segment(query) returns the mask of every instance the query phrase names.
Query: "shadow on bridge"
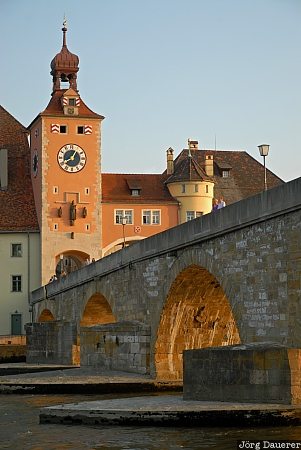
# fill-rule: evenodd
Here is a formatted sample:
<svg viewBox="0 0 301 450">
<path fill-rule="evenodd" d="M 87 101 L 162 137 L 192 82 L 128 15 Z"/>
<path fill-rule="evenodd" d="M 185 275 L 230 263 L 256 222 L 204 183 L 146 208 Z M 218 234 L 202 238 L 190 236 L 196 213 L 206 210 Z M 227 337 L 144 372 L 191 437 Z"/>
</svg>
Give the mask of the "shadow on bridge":
<svg viewBox="0 0 301 450">
<path fill-rule="evenodd" d="M 217 279 L 206 269 L 196 265 L 191 265 L 180 273 L 172 283 L 161 317 L 155 348 L 155 360 L 157 379 L 183 379 L 183 350 L 190 349 L 231 345 L 240 343 L 240 336 L 227 298 Z"/>
</svg>

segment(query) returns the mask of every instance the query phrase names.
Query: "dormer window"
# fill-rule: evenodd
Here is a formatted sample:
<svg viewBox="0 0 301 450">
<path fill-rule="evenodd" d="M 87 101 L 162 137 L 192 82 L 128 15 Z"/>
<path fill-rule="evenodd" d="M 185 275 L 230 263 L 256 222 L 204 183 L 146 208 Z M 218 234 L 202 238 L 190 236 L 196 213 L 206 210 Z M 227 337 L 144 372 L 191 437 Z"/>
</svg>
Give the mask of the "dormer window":
<svg viewBox="0 0 301 450">
<path fill-rule="evenodd" d="M 216 163 L 219 169 L 219 172 L 222 178 L 229 178 L 230 176 L 230 172 L 232 168 L 227 162 L 223 161 L 218 161 Z"/>
<path fill-rule="evenodd" d="M 69 106 L 76 106 L 76 99 L 74 98 L 70 98 L 68 99 L 69 101 Z"/>
<path fill-rule="evenodd" d="M 141 184 L 141 180 L 137 178 L 129 178 L 127 179 L 126 180 L 127 184 L 132 196 L 140 196 L 142 187 Z"/>
</svg>

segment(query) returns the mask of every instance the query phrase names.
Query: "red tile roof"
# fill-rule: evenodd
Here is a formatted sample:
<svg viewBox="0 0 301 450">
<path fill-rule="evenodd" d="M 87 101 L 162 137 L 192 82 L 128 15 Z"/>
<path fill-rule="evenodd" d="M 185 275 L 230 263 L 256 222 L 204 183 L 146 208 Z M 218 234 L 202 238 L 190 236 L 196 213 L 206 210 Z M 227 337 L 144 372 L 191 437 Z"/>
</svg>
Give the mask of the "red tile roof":
<svg viewBox="0 0 301 450">
<path fill-rule="evenodd" d="M 158 174 L 120 174 L 102 173 L 102 202 L 127 203 L 160 203 L 165 202 L 172 203 L 176 203 L 175 199 L 170 194 L 166 185 L 165 186 L 166 175 Z M 140 196 L 133 196 L 129 186 L 138 186 L 139 184 Z"/>
<path fill-rule="evenodd" d="M 31 165 L 30 152 L 27 137 L 27 129 L 22 125 L 0 105 L 0 149 L 8 149 L 8 187 L 4 190 L 0 190 L 0 231 L 39 231 L 34 200 L 31 179 Z"/>
</svg>

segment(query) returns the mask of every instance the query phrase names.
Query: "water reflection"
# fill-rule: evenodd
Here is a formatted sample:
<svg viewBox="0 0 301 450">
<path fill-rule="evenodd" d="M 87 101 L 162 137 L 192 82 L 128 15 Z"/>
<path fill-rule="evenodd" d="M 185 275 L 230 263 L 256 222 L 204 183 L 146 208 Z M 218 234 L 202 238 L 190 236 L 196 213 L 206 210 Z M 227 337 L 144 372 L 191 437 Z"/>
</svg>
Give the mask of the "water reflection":
<svg viewBox="0 0 301 450">
<path fill-rule="evenodd" d="M 50 424 L 39 425 L 39 411 L 41 407 L 54 405 L 62 403 L 72 403 L 92 400 L 126 397 L 121 395 L 99 396 L 49 395 L 45 396 L 13 395 L 0 395 L 0 449 L 29 450 L 86 450 L 108 449 L 117 450 L 168 450 L 191 449 L 203 450 L 203 449 L 236 450 L 236 440 L 247 439 L 301 440 L 301 427 L 295 427 L 243 429 L 231 428 L 191 428 L 159 427 L 83 426 L 73 426 Z"/>
</svg>

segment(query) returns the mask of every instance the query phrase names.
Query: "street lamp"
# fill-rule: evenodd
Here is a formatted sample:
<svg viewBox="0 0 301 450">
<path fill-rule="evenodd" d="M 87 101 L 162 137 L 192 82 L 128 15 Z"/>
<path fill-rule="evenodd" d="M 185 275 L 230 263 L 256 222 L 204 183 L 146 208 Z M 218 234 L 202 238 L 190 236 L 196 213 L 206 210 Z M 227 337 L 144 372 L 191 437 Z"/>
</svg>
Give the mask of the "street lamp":
<svg viewBox="0 0 301 450">
<path fill-rule="evenodd" d="M 263 156 L 264 162 L 264 189 L 267 190 L 267 185 L 266 170 L 266 166 L 265 159 L 269 152 L 269 148 L 270 146 L 266 144 L 263 144 L 258 146 L 259 150 L 261 156 Z"/>
<path fill-rule="evenodd" d="M 121 221 L 123 228 L 123 248 L 125 248 L 125 226 L 127 223 L 127 219 L 126 217 L 122 217 L 121 220 Z"/>
</svg>

